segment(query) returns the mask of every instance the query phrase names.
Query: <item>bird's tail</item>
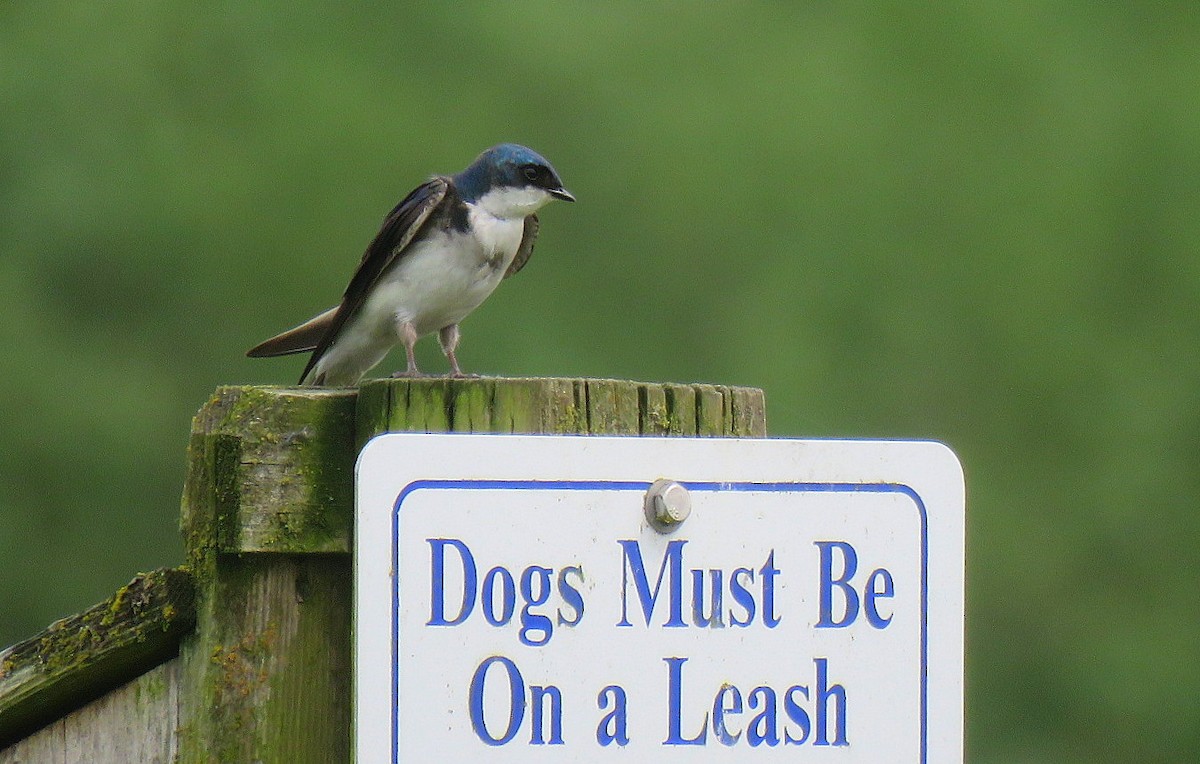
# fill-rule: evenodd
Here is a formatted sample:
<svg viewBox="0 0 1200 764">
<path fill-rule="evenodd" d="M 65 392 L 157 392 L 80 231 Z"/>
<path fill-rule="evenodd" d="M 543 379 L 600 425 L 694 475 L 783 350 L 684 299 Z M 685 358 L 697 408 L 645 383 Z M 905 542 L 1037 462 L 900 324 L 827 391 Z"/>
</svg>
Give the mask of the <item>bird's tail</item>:
<svg viewBox="0 0 1200 764">
<path fill-rule="evenodd" d="M 326 332 L 338 307 L 334 307 L 293 328 L 268 339 L 247 351 L 248 357 L 269 357 L 308 352 L 314 350 Z"/>
</svg>

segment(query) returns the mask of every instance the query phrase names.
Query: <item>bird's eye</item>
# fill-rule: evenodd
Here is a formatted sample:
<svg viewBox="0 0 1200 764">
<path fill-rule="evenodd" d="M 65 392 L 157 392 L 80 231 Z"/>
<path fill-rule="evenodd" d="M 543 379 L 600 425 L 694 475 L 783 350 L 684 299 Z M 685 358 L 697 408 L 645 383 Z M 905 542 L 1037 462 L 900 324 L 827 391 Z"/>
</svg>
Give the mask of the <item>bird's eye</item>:
<svg viewBox="0 0 1200 764">
<path fill-rule="evenodd" d="M 537 179 L 539 172 L 539 168 L 535 165 L 526 165 L 523 169 L 523 174 L 526 179 L 530 181 L 534 181 Z"/>
</svg>

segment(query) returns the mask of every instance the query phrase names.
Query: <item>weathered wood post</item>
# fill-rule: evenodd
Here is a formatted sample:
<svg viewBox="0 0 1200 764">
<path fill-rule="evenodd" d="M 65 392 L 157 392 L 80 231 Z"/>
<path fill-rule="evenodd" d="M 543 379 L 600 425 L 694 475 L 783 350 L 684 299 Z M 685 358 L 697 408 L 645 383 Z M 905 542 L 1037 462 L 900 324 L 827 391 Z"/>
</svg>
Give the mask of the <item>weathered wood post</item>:
<svg viewBox="0 0 1200 764">
<path fill-rule="evenodd" d="M 747 388 L 551 378 L 454 380 L 436 379 L 368 381 L 359 390 L 241 387 L 222 387 L 194 419 L 181 523 L 196 586 L 197 626 L 181 647 L 178 761 L 183 762 L 343 762 L 350 758 L 351 570 L 354 459 L 363 443 L 384 431 L 700 436 L 765 436 L 764 400 L 761 391 Z"/>
</svg>

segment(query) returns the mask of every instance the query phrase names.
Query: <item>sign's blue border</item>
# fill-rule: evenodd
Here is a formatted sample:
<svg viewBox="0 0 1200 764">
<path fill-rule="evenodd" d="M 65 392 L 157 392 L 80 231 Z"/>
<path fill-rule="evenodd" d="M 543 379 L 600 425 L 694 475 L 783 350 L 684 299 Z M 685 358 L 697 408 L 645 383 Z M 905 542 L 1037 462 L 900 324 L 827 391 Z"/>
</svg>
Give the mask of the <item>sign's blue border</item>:
<svg viewBox="0 0 1200 764">
<path fill-rule="evenodd" d="M 632 491 L 645 492 L 652 483 L 645 481 L 561 480 L 500 480 L 457 479 L 453 480 L 417 480 L 405 486 L 395 500 L 392 515 L 392 553 L 391 726 L 391 762 L 399 764 L 398 738 L 399 732 L 398 697 L 399 681 L 399 610 L 400 606 L 399 567 L 399 518 L 403 502 L 417 490 L 491 490 Z M 913 501 L 918 511 L 921 529 L 920 610 L 920 764 L 927 764 L 928 588 L 928 520 L 924 502 L 916 491 L 907 485 L 894 483 L 747 482 L 679 481 L 691 492 L 861 493 L 890 493 L 906 495 Z"/>
</svg>

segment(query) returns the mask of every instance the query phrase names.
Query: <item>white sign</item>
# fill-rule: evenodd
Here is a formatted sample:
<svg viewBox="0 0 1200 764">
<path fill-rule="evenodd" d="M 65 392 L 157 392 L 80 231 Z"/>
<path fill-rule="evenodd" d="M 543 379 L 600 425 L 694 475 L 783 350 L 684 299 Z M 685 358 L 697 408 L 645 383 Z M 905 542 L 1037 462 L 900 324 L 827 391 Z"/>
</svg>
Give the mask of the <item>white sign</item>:
<svg viewBox="0 0 1200 764">
<path fill-rule="evenodd" d="M 355 730 L 357 762 L 780 762 L 961 762 L 963 691 L 964 493 L 960 463 L 945 446 L 931 442 L 823 441 L 476 435 L 386 434 L 369 442 L 358 462 L 355 556 Z M 643 510 L 647 488 L 662 477 L 681 484 L 690 500 L 690 516 L 667 533 L 654 529 Z"/>
</svg>

